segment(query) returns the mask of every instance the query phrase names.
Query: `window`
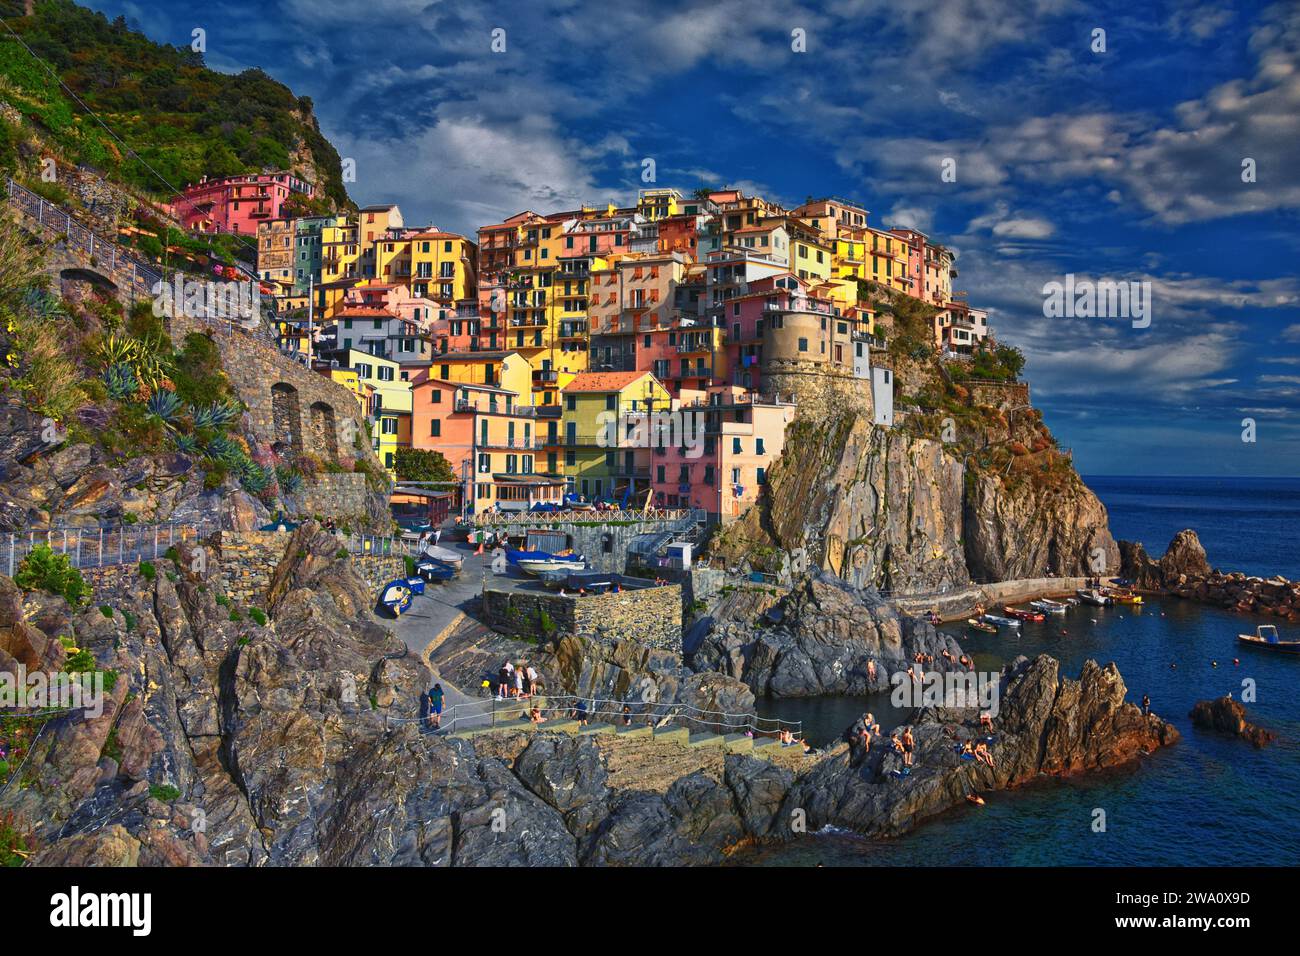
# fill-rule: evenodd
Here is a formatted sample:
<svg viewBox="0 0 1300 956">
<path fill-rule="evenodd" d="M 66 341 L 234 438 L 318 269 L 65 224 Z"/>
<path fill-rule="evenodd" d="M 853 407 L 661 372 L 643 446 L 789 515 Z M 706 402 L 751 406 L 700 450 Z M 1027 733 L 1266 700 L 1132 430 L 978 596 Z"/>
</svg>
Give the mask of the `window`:
<svg viewBox="0 0 1300 956">
<path fill-rule="evenodd" d="M 606 400 L 605 404 L 606 410 L 617 410 L 617 404 L 618 398 L 617 394 L 611 394 L 606 396 Z"/>
<path fill-rule="evenodd" d="M 432 419 L 430 423 L 431 428 L 430 433 L 430 437 L 441 437 L 441 423 L 440 419 Z"/>
<path fill-rule="evenodd" d="M 742 439 L 734 436 L 732 444 L 732 454 L 742 454 Z"/>
<path fill-rule="evenodd" d="M 706 465 L 704 472 L 704 484 L 709 485 L 714 485 L 714 467 L 711 465 Z"/>
<path fill-rule="evenodd" d="M 480 453 L 478 457 L 478 471 L 481 473 L 490 473 L 491 469 L 491 462 L 490 455 L 486 453 Z"/>
<path fill-rule="evenodd" d="M 396 435 L 398 431 L 398 423 L 396 418 L 388 417 L 382 417 L 381 430 L 382 434 L 391 435 Z"/>
<path fill-rule="evenodd" d="M 766 472 L 765 468 L 760 467 L 756 469 L 756 483 L 759 485 L 765 485 L 766 481 Z"/>
<path fill-rule="evenodd" d="M 808 351 L 808 340 L 805 338 L 798 338 L 798 349 L 800 352 L 804 352 Z"/>
<path fill-rule="evenodd" d="M 565 396 L 566 402 L 566 409 L 569 411 L 576 411 L 576 396 L 572 395 Z"/>
<path fill-rule="evenodd" d="M 765 453 L 765 446 L 764 439 L 760 437 L 755 439 L 755 454 L 761 455 Z"/>
</svg>

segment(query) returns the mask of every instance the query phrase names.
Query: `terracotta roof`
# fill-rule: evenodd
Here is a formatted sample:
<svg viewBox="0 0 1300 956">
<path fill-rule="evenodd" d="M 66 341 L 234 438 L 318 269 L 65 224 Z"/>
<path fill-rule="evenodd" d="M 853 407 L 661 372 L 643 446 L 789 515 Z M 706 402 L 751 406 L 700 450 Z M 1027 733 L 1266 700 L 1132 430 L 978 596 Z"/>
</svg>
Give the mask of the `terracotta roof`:
<svg viewBox="0 0 1300 956">
<path fill-rule="evenodd" d="M 563 392 L 615 392 L 620 391 L 629 385 L 650 374 L 646 371 L 625 371 L 623 372 L 582 372 L 577 374 L 571 383 L 563 388 Z"/>
</svg>

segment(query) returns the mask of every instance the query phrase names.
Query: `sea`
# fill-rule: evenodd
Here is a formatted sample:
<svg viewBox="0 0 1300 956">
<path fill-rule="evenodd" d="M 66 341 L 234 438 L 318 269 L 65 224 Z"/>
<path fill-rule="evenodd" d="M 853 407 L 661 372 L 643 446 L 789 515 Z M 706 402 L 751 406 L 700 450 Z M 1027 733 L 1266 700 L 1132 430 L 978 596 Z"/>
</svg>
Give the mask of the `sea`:
<svg viewBox="0 0 1300 956">
<path fill-rule="evenodd" d="M 1050 654 L 1061 661 L 1065 675 L 1077 676 L 1085 659 L 1117 663 L 1134 703 L 1149 694 L 1154 711 L 1178 727 L 1182 741 L 1123 767 L 1067 780 L 1047 779 L 1016 790 L 987 794 L 985 807 L 962 805 L 925 822 L 903 838 L 880 841 L 836 831 L 810 835 L 779 846 L 750 849 L 733 856 L 731 865 L 778 866 L 1039 866 L 1295 866 L 1300 857 L 1300 658 L 1238 646 L 1235 635 L 1273 621 L 1164 597 L 1139 607 L 1075 607 L 1062 618 L 991 636 L 963 628 L 951 631 L 983 671 L 995 669 L 1018 655 Z M 1196 529 L 1213 567 L 1300 579 L 1300 478 L 1130 478 L 1109 476 L 1084 478 L 1107 507 L 1115 538 L 1142 541 L 1157 558 L 1177 530 Z M 759 700 L 759 714 L 803 721 L 805 735 L 815 744 L 833 741 L 864 711 L 872 711 L 886 729 L 904 720 L 885 695 Z M 1279 734 L 1276 743 L 1258 751 L 1245 741 L 1193 728 L 1187 714 L 1196 702 L 1230 693 L 1240 701 L 1246 688 L 1254 688 L 1255 701 L 1246 705 L 1252 721 Z M 1300 627 L 1282 625 L 1283 637 L 1300 638 Z"/>
</svg>

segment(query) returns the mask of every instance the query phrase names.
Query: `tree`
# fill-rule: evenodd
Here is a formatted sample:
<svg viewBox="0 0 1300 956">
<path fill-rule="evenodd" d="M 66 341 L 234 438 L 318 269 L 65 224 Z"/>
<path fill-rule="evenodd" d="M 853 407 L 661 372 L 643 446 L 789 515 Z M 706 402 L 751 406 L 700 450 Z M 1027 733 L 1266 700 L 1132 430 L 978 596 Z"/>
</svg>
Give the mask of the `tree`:
<svg viewBox="0 0 1300 956">
<path fill-rule="evenodd" d="M 429 482 L 438 481 L 454 483 L 457 479 L 448 460 L 439 452 L 421 449 L 399 447 L 396 452 L 394 467 L 399 480 Z"/>
</svg>

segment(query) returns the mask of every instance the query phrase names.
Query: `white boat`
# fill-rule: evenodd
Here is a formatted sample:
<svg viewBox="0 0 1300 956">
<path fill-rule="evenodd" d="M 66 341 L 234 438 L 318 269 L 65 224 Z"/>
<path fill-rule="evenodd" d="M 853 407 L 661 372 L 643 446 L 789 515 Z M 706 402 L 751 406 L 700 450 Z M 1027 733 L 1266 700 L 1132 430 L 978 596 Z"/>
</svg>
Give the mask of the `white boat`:
<svg viewBox="0 0 1300 956">
<path fill-rule="evenodd" d="M 1063 614 L 1066 612 L 1068 605 L 1048 599 L 1038 599 L 1040 600 L 1031 601 L 1029 606 L 1041 612 L 1051 614 Z"/>
<path fill-rule="evenodd" d="M 545 559 L 521 559 L 516 562 L 516 566 L 527 574 L 536 575 L 550 571 L 579 571 L 585 569 L 585 561 L 563 560 L 555 558 L 547 558 Z"/>
<path fill-rule="evenodd" d="M 1112 599 L 1098 589 L 1078 589 L 1076 593 L 1080 600 L 1085 603 L 1100 606 L 1108 606 L 1113 603 Z"/>
<path fill-rule="evenodd" d="M 1005 627 L 1019 628 L 1022 622 L 1014 618 L 1001 616 L 992 614 L 984 614 L 980 620 L 987 623 Z"/>
<path fill-rule="evenodd" d="M 452 566 L 459 570 L 463 562 L 463 557 L 460 553 L 432 544 L 428 544 L 423 550 L 422 554 L 432 559 Z"/>
</svg>

